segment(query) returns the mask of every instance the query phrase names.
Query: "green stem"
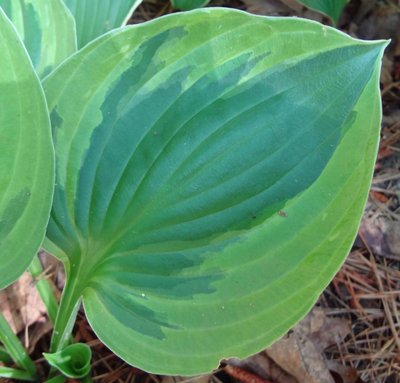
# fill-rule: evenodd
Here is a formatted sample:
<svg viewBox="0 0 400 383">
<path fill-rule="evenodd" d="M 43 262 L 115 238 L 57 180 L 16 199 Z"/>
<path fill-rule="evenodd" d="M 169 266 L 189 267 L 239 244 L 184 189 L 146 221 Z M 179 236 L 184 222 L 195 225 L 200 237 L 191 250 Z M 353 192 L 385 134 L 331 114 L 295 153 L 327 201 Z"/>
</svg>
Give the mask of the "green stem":
<svg viewBox="0 0 400 383">
<path fill-rule="evenodd" d="M 31 374 L 26 371 L 24 371 L 6 367 L 0 366 L 0 377 L 5 378 L 26 381 L 35 381 L 36 379 L 30 375 Z"/>
<path fill-rule="evenodd" d="M 24 369 L 33 378 L 35 378 L 37 374 L 36 367 L 34 363 L 25 350 L 20 341 L 19 338 L 15 335 L 10 326 L 3 316 L 0 311 L 0 339 L 7 351 L 10 356 L 18 366 Z"/>
<path fill-rule="evenodd" d="M 54 324 L 56 317 L 58 308 L 58 304 L 56 299 L 51 285 L 48 280 L 42 277 L 43 273 L 43 268 L 39 258 L 39 256 L 35 256 L 29 268 L 29 270 L 33 278 L 36 282 L 36 287 L 43 302 L 46 307 L 48 316 L 51 322 Z"/>
<path fill-rule="evenodd" d="M 78 276 L 72 273 L 68 277 L 63 292 L 55 323 L 50 346 L 50 353 L 54 353 L 61 350 L 69 343 L 72 331 L 76 318 L 80 302 L 80 291 L 78 287 Z"/>
</svg>

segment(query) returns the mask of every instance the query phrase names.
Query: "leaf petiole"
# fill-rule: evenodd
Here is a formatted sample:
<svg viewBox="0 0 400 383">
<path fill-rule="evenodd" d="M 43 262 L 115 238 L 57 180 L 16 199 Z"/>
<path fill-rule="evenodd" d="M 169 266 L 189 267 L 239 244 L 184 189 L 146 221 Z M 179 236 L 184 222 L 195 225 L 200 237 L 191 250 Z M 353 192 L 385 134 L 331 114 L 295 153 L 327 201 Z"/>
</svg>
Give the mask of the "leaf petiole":
<svg viewBox="0 0 400 383">
<path fill-rule="evenodd" d="M 50 353 L 54 353 L 61 350 L 69 343 L 70 337 L 80 304 L 80 292 L 77 286 L 79 278 L 75 275 L 68 275 L 61 299 L 56 318 L 50 346 Z"/>
<path fill-rule="evenodd" d="M 49 319 L 54 324 L 55 322 L 58 308 L 58 304 L 51 286 L 47 279 L 43 278 L 43 268 L 40 260 L 38 255 L 33 258 L 33 261 L 29 267 L 29 271 L 36 283 L 36 288 L 46 308 Z"/>
</svg>

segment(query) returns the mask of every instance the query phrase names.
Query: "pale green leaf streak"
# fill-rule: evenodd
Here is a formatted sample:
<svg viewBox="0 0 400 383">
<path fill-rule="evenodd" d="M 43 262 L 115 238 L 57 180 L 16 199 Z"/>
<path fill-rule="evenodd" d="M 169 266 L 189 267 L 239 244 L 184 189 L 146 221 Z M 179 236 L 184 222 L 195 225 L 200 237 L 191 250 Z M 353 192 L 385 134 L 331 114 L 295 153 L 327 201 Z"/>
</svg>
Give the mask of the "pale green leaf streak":
<svg viewBox="0 0 400 383">
<path fill-rule="evenodd" d="M 54 161 L 47 107 L 42 88 L 22 43 L 10 22 L 2 11 L 0 11 L 0 50 L 2 54 L 0 65 L 0 135 L 1 139 L 0 162 L 0 267 L 0 288 L 3 288 L 18 278 L 28 266 L 43 239 L 51 205 L 54 177 Z"/>
<path fill-rule="evenodd" d="M 36 379 L 37 378 L 31 376 L 28 372 L 21 370 L 16 369 L 2 366 L 0 366 L 0 378 L 4 378 L 9 379 L 21 381 L 35 381 Z"/>
<path fill-rule="evenodd" d="M 57 160 L 57 178 L 55 196 L 47 237 L 48 248 L 67 263 L 67 285 L 60 311 L 73 312 L 81 297 L 90 323 L 107 346 L 128 362 L 151 372 L 188 375 L 211 371 L 222 357 L 246 357 L 273 342 L 305 315 L 344 260 L 356 234 L 371 178 L 379 130 L 380 113 L 378 85 L 379 65 L 384 43 L 359 42 L 331 28 L 306 20 L 260 17 L 225 9 L 206 9 L 170 16 L 105 35 L 74 56 L 44 82 L 52 118 Z M 60 333 L 52 339 L 54 349 L 63 347 L 65 320 L 60 316 L 55 324 Z"/>
<path fill-rule="evenodd" d="M 42 79 L 44 77 L 76 50 L 76 39 L 75 24 L 72 16 L 62 0 L 0 0 L 0 5 L 13 23 L 21 37 L 37 72 Z"/>
<path fill-rule="evenodd" d="M 75 17 L 77 31 L 78 47 L 81 48 L 94 39 L 111 30 L 120 27 L 126 23 L 128 18 L 136 8 L 143 0 L 103 0 L 99 1 L 85 0 L 63 0 Z"/>
<path fill-rule="evenodd" d="M 336 25 L 338 21 L 344 8 L 349 1 L 350 0 L 297 0 L 301 3 L 312 9 L 322 13 L 328 16 L 333 20 Z"/>
</svg>

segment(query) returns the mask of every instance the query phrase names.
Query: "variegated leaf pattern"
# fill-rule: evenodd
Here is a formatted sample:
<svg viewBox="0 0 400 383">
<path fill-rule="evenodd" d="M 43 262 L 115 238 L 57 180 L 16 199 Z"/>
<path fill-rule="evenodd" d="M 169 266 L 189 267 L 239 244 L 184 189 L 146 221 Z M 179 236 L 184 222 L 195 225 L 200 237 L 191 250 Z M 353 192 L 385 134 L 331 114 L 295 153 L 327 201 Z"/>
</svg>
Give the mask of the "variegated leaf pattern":
<svg viewBox="0 0 400 383">
<path fill-rule="evenodd" d="M 344 260 L 355 237 L 370 183 L 379 134 L 380 110 L 378 82 L 381 53 L 386 42 L 362 42 L 314 22 L 298 19 L 261 17 L 226 9 L 204 9 L 172 15 L 111 33 L 88 45 L 44 81 L 51 114 L 57 159 L 55 196 L 47 237 L 47 248 L 67 264 L 67 282 L 56 329 L 67 328 L 65 312 L 73 313 L 82 298 L 88 320 L 101 340 L 123 359 L 140 368 L 157 373 L 191 375 L 209 371 L 224 357 L 246 357 L 273 342 L 305 315 Z M 53 339 L 54 351 L 65 343 L 67 332 L 59 331 Z"/>
<path fill-rule="evenodd" d="M 22 39 L 34 66 L 38 74 L 42 78 L 49 74 L 52 70 L 69 56 L 76 51 L 76 39 L 75 24 L 72 16 L 62 0 L 0 0 L 0 5 L 12 21 Z"/>
<path fill-rule="evenodd" d="M 111 30 L 112 29 L 120 27 L 125 24 L 127 20 L 134 10 L 143 0 L 64 0 L 74 16 L 76 21 L 78 47 L 80 48 L 99 36 Z"/>
<path fill-rule="evenodd" d="M 25 271 L 42 242 L 49 217 L 52 199 L 54 178 L 54 157 L 47 106 L 41 85 L 24 47 L 14 28 L 2 10 L 0 8 L 0 50 L 1 54 L 0 67 L 0 229 L 0 288 L 4 288 L 15 280 Z"/>
</svg>

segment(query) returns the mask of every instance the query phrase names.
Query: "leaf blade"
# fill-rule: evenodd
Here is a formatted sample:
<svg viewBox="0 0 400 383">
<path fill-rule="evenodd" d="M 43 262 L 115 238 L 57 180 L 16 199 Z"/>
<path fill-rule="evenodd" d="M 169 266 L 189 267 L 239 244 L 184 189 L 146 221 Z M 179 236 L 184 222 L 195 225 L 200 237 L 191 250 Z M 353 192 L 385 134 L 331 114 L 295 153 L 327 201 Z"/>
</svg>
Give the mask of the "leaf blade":
<svg viewBox="0 0 400 383">
<path fill-rule="evenodd" d="M 39 81 L 23 46 L 10 22 L 1 10 L 0 17 L 1 49 L 4 55 L 1 65 L 0 83 L 1 87 L 0 103 L 2 110 L 0 117 L 0 125 L 2 140 L 0 175 L 0 215 L 1 219 L 0 232 L 1 253 L 0 288 L 3 288 L 17 279 L 29 265 L 43 239 L 50 211 L 54 178 L 54 155 L 50 132 L 50 126 L 45 98 Z"/>
<path fill-rule="evenodd" d="M 39 77 L 43 78 L 76 50 L 76 37 L 74 20 L 71 14 L 61 0 L 42 1 L 26 0 L 16 2 L 11 0 L 1 0 L 0 5 L 14 24 L 24 43 Z"/>
<path fill-rule="evenodd" d="M 146 370 L 163 373 L 194 374 L 211 370 L 222 357 L 250 355 L 280 336 L 303 315 L 341 264 L 355 235 L 371 174 L 373 156 L 365 167 L 368 173 L 355 200 L 342 199 L 334 204 L 351 178 L 351 188 L 358 184 L 352 165 L 341 175 L 333 169 L 334 181 L 325 174 L 338 157 L 344 162 L 346 142 L 354 143 L 354 134 L 364 126 L 358 119 L 361 100 L 370 106 L 377 105 L 376 71 L 383 45 L 355 41 L 329 28 L 305 21 L 263 18 L 225 10 L 204 10 L 171 17 L 115 33 L 94 42 L 51 77 L 45 85 L 50 107 L 57 123 L 58 189 L 47 238 L 69 259 L 68 266 L 76 279 L 84 281 L 80 287 L 88 320 L 100 338 L 122 358 Z M 82 83 L 92 87 L 84 99 L 72 101 L 67 87 L 60 91 L 59 82 L 62 77 L 70 84 Z M 331 229 L 343 221 L 345 237 L 336 250 L 326 238 L 338 234 Z M 337 252 L 323 266 L 316 282 L 309 282 L 318 270 L 315 258 L 332 250 Z M 102 69 L 107 75 L 96 77 L 99 72 L 96 62 L 100 51 L 110 59 Z M 306 200 L 315 199 L 322 181 L 324 195 L 311 205 L 318 215 L 309 214 Z M 275 300 L 279 296 L 291 303 L 290 313 L 284 321 L 281 316 L 288 309 Z M 84 79 L 77 67 L 83 60 L 93 77 Z M 376 144 L 379 116 L 378 109 L 370 132 Z M 284 290 L 289 275 L 303 287 Z M 364 155 L 366 140 L 356 152 L 357 164 Z M 300 172 L 285 180 L 285 175 L 300 164 Z M 260 323 L 270 323 L 271 329 L 259 332 Z M 213 17 L 224 21 L 224 28 L 218 29 Z M 242 44 L 228 44 L 238 36 L 243 37 Z M 179 41 L 180 50 L 169 49 Z M 141 36 L 133 42 L 129 33 Z M 287 137 L 294 138 L 286 150 Z M 264 278 L 255 278 L 262 269 Z M 318 66 L 325 69 L 316 76 Z M 320 233 L 312 235 L 321 226 Z"/>
<path fill-rule="evenodd" d="M 0 377 L 5 378 L 18 380 L 27 381 L 35 381 L 36 378 L 31 376 L 28 372 L 21 370 L 0 366 Z"/>
<path fill-rule="evenodd" d="M 78 47 L 81 48 L 97 37 L 115 28 L 117 28 L 125 24 L 126 20 L 142 1 L 143 0 L 117 0 L 109 1 L 107 6 L 105 2 L 99 2 L 95 3 L 85 0 L 64 0 L 66 4 L 74 16 L 76 21 L 78 40 Z"/>
</svg>

